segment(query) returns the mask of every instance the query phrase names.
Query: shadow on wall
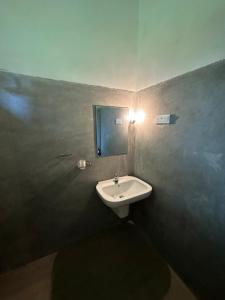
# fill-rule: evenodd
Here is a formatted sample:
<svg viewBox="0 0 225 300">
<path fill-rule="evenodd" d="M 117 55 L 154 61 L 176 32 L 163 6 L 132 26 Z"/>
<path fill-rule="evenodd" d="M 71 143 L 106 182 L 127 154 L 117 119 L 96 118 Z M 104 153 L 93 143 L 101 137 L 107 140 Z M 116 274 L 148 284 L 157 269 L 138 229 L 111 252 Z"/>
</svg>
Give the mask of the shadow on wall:
<svg viewBox="0 0 225 300">
<path fill-rule="evenodd" d="M 20 192 L 26 196 L 20 208 L 19 204 L 14 213 L 13 220 L 8 219 L 11 225 L 2 223 L 1 246 L 1 255 L 0 268 L 4 271 L 13 267 L 19 266 L 25 262 L 58 250 L 66 245 L 95 233 L 103 227 L 110 227 L 113 222 L 121 222 L 98 198 L 95 189 L 95 185 L 86 186 L 84 179 L 85 173 L 74 166 L 74 156 L 66 157 L 59 156 L 48 161 L 45 167 L 51 169 L 60 170 L 59 175 L 55 176 L 47 181 L 41 182 L 37 185 L 33 180 L 29 181 L 26 175 L 20 182 Z M 107 221 L 102 218 L 102 214 L 108 216 Z M 42 172 L 35 174 L 41 178 Z M 20 256 L 15 256 L 15 249 Z M 15 243 L 15 247 L 11 247 L 11 243 Z M 18 239 L 21 243 L 18 245 Z"/>
</svg>

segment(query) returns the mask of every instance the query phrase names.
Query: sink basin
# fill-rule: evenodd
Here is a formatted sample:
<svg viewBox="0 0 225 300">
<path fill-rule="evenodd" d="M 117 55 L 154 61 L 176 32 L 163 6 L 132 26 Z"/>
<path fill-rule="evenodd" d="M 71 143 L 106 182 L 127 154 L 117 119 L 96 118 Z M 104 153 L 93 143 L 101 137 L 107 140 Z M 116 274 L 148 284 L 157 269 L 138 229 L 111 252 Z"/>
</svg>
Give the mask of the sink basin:
<svg viewBox="0 0 225 300">
<path fill-rule="evenodd" d="M 129 213 L 129 204 L 139 201 L 146 198 L 151 194 L 152 188 L 149 184 L 135 177 L 131 176 L 124 176 L 119 178 L 119 183 L 117 184 L 114 183 L 113 179 L 97 182 L 96 189 L 98 194 L 104 203 L 106 205 L 112 209 L 120 218 L 126 217 Z"/>
</svg>

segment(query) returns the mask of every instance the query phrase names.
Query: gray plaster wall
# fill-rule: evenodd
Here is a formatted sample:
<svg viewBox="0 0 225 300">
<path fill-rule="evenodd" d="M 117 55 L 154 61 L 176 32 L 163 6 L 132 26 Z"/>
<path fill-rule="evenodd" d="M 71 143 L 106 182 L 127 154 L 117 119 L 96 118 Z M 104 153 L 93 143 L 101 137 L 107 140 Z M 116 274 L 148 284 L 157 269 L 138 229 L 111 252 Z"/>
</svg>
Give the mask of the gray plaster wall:
<svg viewBox="0 0 225 300">
<path fill-rule="evenodd" d="M 0 72 L 0 271 L 5 271 L 59 249 L 69 243 L 94 233 L 103 228 L 112 226 L 118 222 L 114 214 L 98 198 L 95 191 L 96 181 L 112 178 L 116 171 L 121 175 L 131 173 L 132 164 L 128 164 L 132 160 L 132 143 L 129 144 L 129 155 L 100 158 L 95 157 L 95 145 L 93 111 L 93 104 L 120 106 L 130 106 L 133 96 L 133 92 L 37 78 L 3 72 Z M 93 165 L 85 171 L 76 170 L 75 164 L 78 159 L 89 159 Z"/>
<path fill-rule="evenodd" d="M 144 124 L 136 127 L 135 162 L 135 175 L 152 184 L 154 192 L 150 198 L 133 205 L 133 217 L 136 223 L 142 226 L 148 233 L 153 243 L 172 267 L 176 270 L 201 299 L 225 300 L 225 160 L 225 61 L 221 61 L 141 91 L 138 94 L 139 105 L 144 109 L 147 115 Z M 157 114 L 166 114 L 169 113 L 174 114 L 172 125 L 154 125 L 154 119 Z"/>
</svg>

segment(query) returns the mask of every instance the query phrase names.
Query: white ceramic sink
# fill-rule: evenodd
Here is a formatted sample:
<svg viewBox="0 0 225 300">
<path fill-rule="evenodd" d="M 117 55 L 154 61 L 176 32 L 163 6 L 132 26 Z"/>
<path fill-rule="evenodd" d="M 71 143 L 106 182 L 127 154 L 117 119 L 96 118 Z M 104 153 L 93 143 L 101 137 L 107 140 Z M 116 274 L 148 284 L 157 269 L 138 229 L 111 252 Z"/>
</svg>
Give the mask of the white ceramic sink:
<svg viewBox="0 0 225 300">
<path fill-rule="evenodd" d="M 98 182 L 96 189 L 98 194 L 104 203 L 106 205 L 111 208 L 120 218 L 126 217 L 129 213 L 129 204 L 139 201 L 146 198 L 151 194 L 152 188 L 150 185 L 139 179 L 135 177 L 131 176 L 122 176 L 124 177 L 119 177 L 119 181 L 117 185 L 112 179 Z"/>
</svg>

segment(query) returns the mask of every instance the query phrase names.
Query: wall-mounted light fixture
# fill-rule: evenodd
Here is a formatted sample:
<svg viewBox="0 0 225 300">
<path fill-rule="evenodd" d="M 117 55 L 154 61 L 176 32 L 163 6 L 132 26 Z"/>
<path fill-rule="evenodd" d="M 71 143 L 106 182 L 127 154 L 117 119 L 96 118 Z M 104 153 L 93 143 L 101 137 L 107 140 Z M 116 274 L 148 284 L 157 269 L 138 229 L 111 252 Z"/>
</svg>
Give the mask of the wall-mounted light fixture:
<svg viewBox="0 0 225 300">
<path fill-rule="evenodd" d="M 145 113 L 144 111 L 139 109 L 140 110 L 136 110 L 130 109 L 128 118 L 131 124 L 138 123 L 142 123 L 144 121 L 145 117 Z"/>
</svg>

